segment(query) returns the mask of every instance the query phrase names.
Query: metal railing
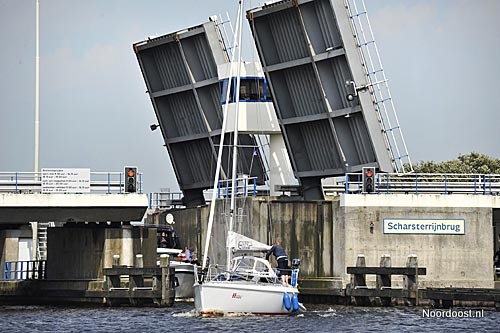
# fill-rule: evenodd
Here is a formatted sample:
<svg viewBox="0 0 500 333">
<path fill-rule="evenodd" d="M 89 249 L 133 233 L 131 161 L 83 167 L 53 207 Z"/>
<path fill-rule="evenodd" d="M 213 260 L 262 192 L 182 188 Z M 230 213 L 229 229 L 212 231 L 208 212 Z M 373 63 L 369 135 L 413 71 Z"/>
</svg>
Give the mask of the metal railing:
<svg viewBox="0 0 500 333">
<path fill-rule="evenodd" d="M 250 196 L 257 196 L 257 177 L 243 177 L 235 179 L 236 183 L 235 187 L 236 191 L 235 196 L 241 196 L 245 197 Z M 219 180 L 217 190 L 217 198 L 227 198 L 231 196 L 232 180 Z"/>
<path fill-rule="evenodd" d="M 42 172 L 0 172 L 0 192 L 19 193 L 42 193 Z M 90 172 L 90 187 L 91 193 L 124 193 L 124 182 L 125 178 L 123 172 Z M 142 193 L 143 174 L 138 172 L 137 187 L 138 193 Z"/>
<path fill-rule="evenodd" d="M 150 192 L 149 195 L 149 209 L 168 209 L 172 208 L 176 206 L 183 206 L 183 192 Z"/>
<path fill-rule="evenodd" d="M 380 194 L 392 194 L 396 193 L 413 194 L 422 194 L 426 193 L 439 194 L 462 194 L 485 195 L 500 195 L 500 175 L 496 174 L 432 174 L 424 173 L 406 174 L 384 173 L 377 173 L 375 179 L 375 187 L 373 193 Z M 342 193 L 349 194 L 363 193 L 362 173 L 347 173 L 343 179 L 338 179 L 334 185 L 324 185 L 323 190 L 326 196 Z"/>
<path fill-rule="evenodd" d="M 38 279 L 46 279 L 46 260 L 36 260 L 32 261 L 9 261 L 4 263 L 3 274 L 2 273 L 3 280 L 15 280 Z"/>
</svg>

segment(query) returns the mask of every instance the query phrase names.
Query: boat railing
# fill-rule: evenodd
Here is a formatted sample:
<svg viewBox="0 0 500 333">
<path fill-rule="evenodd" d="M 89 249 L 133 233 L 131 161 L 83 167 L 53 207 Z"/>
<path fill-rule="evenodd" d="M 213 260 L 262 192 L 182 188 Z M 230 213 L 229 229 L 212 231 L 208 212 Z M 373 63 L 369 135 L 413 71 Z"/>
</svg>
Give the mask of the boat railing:
<svg viewBox="0 0 500 333">
<path fill-rule="evenodd" d="M 237 280 L 254 281 L 255 283 L 262 282 L 273 283 L 280 282 L 276 274 L 275 270 L 259 271 L 256 270 L 251 267 L 239 267 L 236 269 L 227 270 L 226 266 L 218 265 L 208 267 L 203 277 L 204 281 L 218 281 Z"/>
<path fill-rule="evenodd" d="M 226 270 L 221 268 L 226 266 L 212 265 L 207 266 L 204 270 L 199 267 L 200 266 L 195 266 L 195 274 L 197 277 L 198 282 L 200 282 L 200 283 L 214 280 L 214 279 L 225 271 Z"/>
</svg>

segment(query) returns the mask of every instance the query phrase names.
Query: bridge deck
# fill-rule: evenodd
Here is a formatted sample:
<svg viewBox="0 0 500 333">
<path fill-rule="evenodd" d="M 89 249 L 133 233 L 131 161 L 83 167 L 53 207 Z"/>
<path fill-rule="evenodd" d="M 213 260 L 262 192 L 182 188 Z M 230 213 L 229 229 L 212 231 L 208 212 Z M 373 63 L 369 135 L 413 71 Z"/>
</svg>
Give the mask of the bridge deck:
<svg viewBox="0 0 500 333">
<path fill-rule="evenodd" d="M 5 224 L 26 224 L 32 221 L 86 222 L 102 222 L 141 221 L 148 206 L 148 200 L 147 195 L 134 193 L 128 194 L 32 194 L 0 193 L 0 225 Z"/>
</svg>

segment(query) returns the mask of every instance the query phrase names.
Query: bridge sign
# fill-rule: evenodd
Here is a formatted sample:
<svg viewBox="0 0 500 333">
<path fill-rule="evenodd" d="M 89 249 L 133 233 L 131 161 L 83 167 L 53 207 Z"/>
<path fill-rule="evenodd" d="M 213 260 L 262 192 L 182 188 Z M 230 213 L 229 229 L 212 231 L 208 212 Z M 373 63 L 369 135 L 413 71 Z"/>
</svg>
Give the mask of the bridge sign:
<svg viewBox="0 0 500 333">
<path fill-rule="evenodd" d="M 465 219 L 461 218 L 451 219 L 413 218 L 401 218 L 397 219 L 389 218 L 384 218 L 383 223 L 383 230 L 384 234 L 421 234 L 444 235 L 465 235 Z"/>
<path fill-rule="evenodd" d="M 42 193 L 90 193 L 90 169 L 86 168 L 42 168 Z"/>
</svg>

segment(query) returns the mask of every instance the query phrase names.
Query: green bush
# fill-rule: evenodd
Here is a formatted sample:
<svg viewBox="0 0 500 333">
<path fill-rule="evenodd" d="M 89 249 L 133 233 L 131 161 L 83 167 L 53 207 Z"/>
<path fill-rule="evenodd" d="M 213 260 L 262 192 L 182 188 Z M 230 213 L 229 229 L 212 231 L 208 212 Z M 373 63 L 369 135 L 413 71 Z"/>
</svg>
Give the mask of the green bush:
<svg viewBox="0 0 500 333">
<path fill-rule="evenodd" d="M 428 162 L 421 161 L 413 166 L 415 173 L 441 173 L 476 174 L 500 174 L 500 159 L 496 159 L 486 155 L 475 152 L 471 153 L 466 155 L 459 155 L 457 159 L 448 161 L 445 161 L 437 163 L 433 161 L 426 161 Z"/>
</svg>

